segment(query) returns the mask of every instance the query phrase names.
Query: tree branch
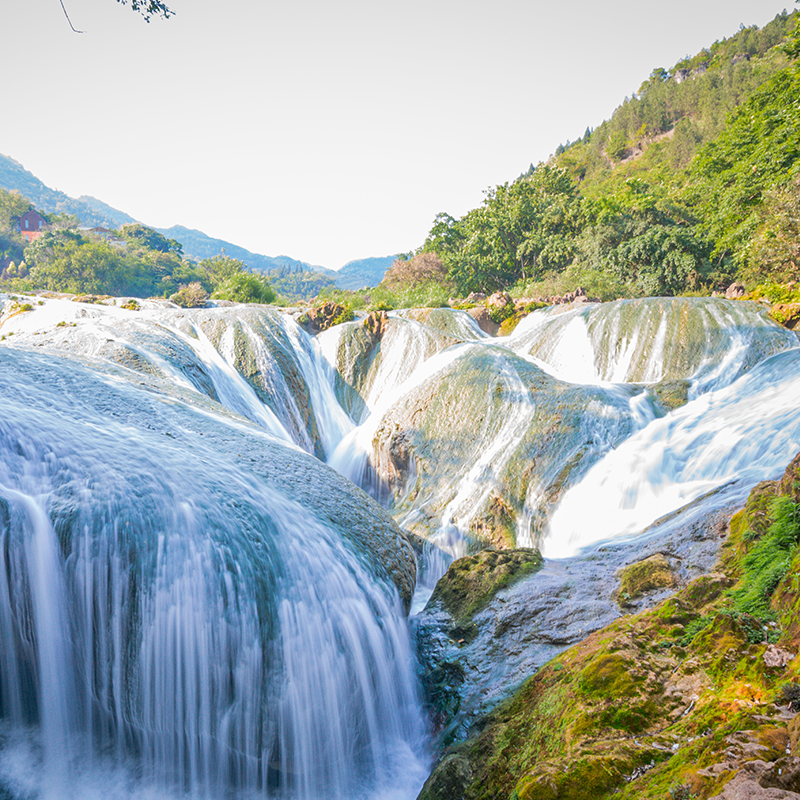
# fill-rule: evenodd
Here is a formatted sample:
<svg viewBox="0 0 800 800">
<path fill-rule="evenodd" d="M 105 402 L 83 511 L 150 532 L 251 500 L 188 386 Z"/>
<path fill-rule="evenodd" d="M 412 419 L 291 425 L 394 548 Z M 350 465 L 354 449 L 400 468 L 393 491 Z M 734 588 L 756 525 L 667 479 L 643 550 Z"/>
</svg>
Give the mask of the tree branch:
<svg viewBox="0 0 800 800">
<path fill-rule="evenodd" d="M 59 0 L 63 11 L 72 31 L 76 33 L 81 34 L 85 32 L 83 31 L 77 30 L 73 25 L 70 19 L 64 4 L 63 0 Z"/>
</svg>

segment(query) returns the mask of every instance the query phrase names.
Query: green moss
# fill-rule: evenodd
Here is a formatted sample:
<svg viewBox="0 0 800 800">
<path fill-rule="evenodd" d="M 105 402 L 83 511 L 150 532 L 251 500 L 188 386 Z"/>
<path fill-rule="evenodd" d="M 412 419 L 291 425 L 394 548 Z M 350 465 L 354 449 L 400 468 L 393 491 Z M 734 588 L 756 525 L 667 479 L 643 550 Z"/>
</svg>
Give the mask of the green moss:
<svg viewBox="0 0 800 800">
<path fill-rule="evenodd" d="M 623 696 L 630 697 L 637 693 L 640 684 L 633 661 L 628 654 L 612 653 L 601 653 L 589 662 L 580 673 L 578 680 L 578 684 L 582 693 L 591 698 L 607 698 Z"/>
<path fill-rule="evenodd" d="M 759 484 L 733 523 L 719 571 L 698 579 L 655 608 L 617 621 L 567 650 L 532 676 L 514 696 L 477 725 L 478 734 L 457 752 L 468 759 L 472 780 L 460 796 L 467 800 L 513 799 L 518 800 L 667 800 L 672 789 L 685 786 L 703 800 L 719 793 L 744 762 L 754 756 L 770 761 L 782 758 L 791 734 L 772 704 L 781 701 L 783 687 L 798 683 L 800 664 L 790 663 L 787 668 L 767 667 L 763 658 L 769 637 L 793 653 L 800 651 L 800 554 L 797 547 L 798 511 L 794 493 L 800 490 L 800 459 L 779 484 Z M 738 600 L 770 576 L 778 552 L 788 553 L 788 564 L 769 595 L 767 610 L 780 621 L 780 627 L 764 626 L 764 619 L 741 610 Z M 772 555 L 771 559 L 756 555 L 761 548 Z"/>
<path fill-rule="evenodd" d="M 686 380 L 670 380 L 666 381 L 662 381 L 649 387 L 658 403 L 664 411 L 668 412 L 685 405 L 688 401 L 688 392 L 691 385 L 690 381 Z"/>
<path fill-rule="evenodd" d="M 664 555 L 659 553 L 623 568 L 619 573 L 620 585 L 616 593 L 617 600 L 623 602 L 636 599 L 648 592 L 659 589 L 673 587 L 676 582 L 676 577 L 668 561 Z"/>
<path fill-rule="evenodd" d="M 451 564 L 446 574 L 437 584 L 430 602 L 440 602 L 461 626 L 467 626 L 472 616 L 487 605 L 497 592 L 541 568 L 543 559 L 537 550 L 524 548 L 515 550 L 500 551 L 486 550 L 475 555 L 458 559 Z"/>
</svg>

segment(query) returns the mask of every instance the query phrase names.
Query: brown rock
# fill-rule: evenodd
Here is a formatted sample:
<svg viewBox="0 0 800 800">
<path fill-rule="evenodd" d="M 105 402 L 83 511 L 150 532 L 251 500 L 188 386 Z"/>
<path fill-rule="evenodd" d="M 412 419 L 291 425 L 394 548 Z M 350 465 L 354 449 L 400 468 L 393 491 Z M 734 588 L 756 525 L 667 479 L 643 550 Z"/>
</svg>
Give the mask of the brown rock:
<svg viewBox="0 0 800 800">
<path fill-rule="evenodd" d="M 770 312 L 770 316 L 785 327 L 791 330 L 800 329 L 800 303 L 775 303 Z"/>
<path fill-rule="evenodd" d="M 301 323 L 310 333 L 315 334 L 326 330 L 334 325 L 336 321 L 344 318 L 347 314 L 346 308 L 332 301 L 327 301 L 323 305 L 309 309 L 301 319 Z"/>
<path fill-rule="evenodd" d="M 497 335 L 500 326 L 491 319 L 486 308 L 482 306 L 469 309 L 465 312 L 475 319 L 481 329 L 486 333 L 493 336 Z"/>
<path fill-rule="evenodd" d="M 372 311 L 365 319 L 363 323 L 364 328 L 375 338 L 380 337 L 383 333 L 386 327 L 388 317 L 385 311 Z"/>
<path fill-rule="evenodd" d="M 800 794 L 773 787 L 766 788 L 761 786 L 753 776 L 741 770 L 723 789 L 721 793 L 712 797 L 708 800 L 800 800 Z"/>
<path fill-rule="evenodd" d="M 726 299 L 736 299 L 745 295 L 745 288 L 742 284 L 737 282 L 732 282 L 728 287 L 725 294 Z"/>
<path fill-rule="evenodd" d="M 488 307 L 497 308 L 504 308 L 509 305 L 513 305 L 514 302 L 510 295 L 506 292 L 501 291 L 493 294 L 487 299 L 486 303 Z"/>
<path fill-rule="evenodd" d="M 800 502 L 800 453 L 798 453 L 787 468 L 778 485 L 778 490 L 779 494 L 791 497 L 794 502 Z"/>
</svg>

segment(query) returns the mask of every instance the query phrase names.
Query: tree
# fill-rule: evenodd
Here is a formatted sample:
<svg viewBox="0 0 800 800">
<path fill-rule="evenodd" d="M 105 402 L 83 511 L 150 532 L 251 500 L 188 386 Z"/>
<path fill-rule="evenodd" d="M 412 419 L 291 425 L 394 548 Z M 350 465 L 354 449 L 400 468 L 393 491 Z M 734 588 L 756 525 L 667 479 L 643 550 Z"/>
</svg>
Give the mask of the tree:
<svg viewBox="0 0 800 800">
<path fill-rule="evenodd" d="M 239 272 L 232 275 L 214 291 L 212 298 L 244 303 L 253 303 L 268 304 L 273 302 L 276 297 L 275 292 L 266 277 L 250 272 Z"/>
<path fill-rule="evenodd" d="M 176 240 L 172 239 L 168 239 L 160 233 L 153 229 L 140 223 L 125 224 L 121 229 L 120 236 L 130 243 L 138 244 L 149 249 L 165 253 L 171 252 L 180 255 L 182 254 L 182 244 Z"/>
<path fill-rule="evenodd" d="M 167 19 L 176 13 L 160 0 L 130 0 L 130 6 L 132 10 L 141 14 L 148 23 L 153 16 Z M 127 5 L 129 0 L 116 0 L 123 5 Z"/>
</svg>

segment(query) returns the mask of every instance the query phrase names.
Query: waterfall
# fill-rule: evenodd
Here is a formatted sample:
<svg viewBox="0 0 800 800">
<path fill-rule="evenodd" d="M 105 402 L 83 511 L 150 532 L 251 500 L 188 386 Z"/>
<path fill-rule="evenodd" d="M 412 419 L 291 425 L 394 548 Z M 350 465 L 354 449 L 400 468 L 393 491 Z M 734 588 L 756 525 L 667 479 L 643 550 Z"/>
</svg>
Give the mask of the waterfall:
<svg viewBox="0 0 800 800">
<path fill-rule="evenodd" d="M 0 665 L 0 788 L 15 798 L 92 797 L 95 783 L 121 798 L 145 796 L 324 798 L 414 797 L 425 775 L 425 733 L 417 692 L 413 655 L 397 589 L 325 519 L 240 463 L 243 438 L 259 430 L 195 408 L 73 364 L 12 351 L 0 351 L 4 396 L 0 442 L 0 635 L 4 644 Z M 301 454 L 265 436 L 262 444 L 290 463 Z M 340 506 L 338 514 L 354 517 L 358 510 Z"/>
<path fill-rule="evenodd" d="M 800 396 L 800 349 L 795 348 L 770 357 L 726 387 L 702 395 L 683 407 L 647 424 L 593 466 L 582 481 L 567 492 L 553 516 L 541 550 L 549 557 L 566 557 L 595 542 L 637 534 L 658 518 L 734 480 L 748 486 L 777 475 L 800 448 L 800 416 L 797 409 Z"/>
<path fill-rule="evenodd" d="M 800 447 L 800 340 L 745 302 L 661 298 L 533 312 L 505 339 L 486 338 L 464 312 L 430 309 L 392 313 L 377 333 L 355 321 L 312 338 L 274 308 L 236 307 L 182 311 L 146 301 L 139 312 L 53 300 L 2 321 L 0 449 L 0 796 L 12 800 L 133 799 L 413 800 L 426 775 L 428 746 L 406 614 L 414 582 L 414 559 L 395 521 L 426 540 L 412 611 L 421 607 L 452 559 L 481 546 L 536 546 L 551 558 L 563 558 L 606 541 L 636 538 L 655 519 L 731 486 L 737 491 L 777 474 Z M 668 411 L 656 391 L 665 380 L 684 384 L 686 404 Z M 382 501 L 386 511 L 345 477 Z"/>
</svg>

